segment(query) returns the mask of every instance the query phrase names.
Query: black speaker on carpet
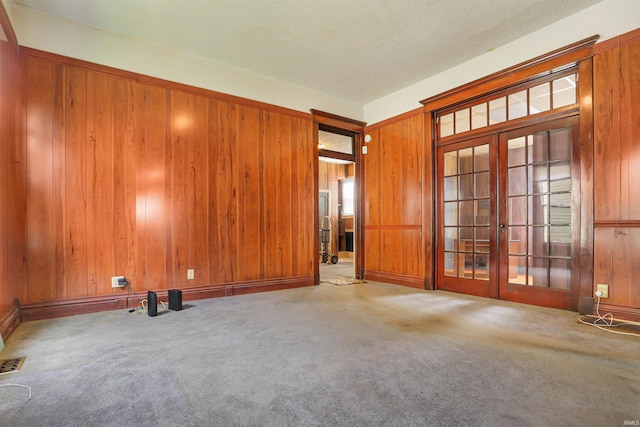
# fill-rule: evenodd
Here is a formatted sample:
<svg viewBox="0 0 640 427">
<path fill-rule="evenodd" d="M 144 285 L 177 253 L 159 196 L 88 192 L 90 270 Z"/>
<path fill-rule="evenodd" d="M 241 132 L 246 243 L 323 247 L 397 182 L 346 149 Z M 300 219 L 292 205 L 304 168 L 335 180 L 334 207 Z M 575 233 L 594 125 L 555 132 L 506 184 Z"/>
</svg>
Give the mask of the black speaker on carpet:
<svg viewBox="0 0 640 427">
<path fill-rule="evenodd" d="M 148 290 L 147 303 L 147 308 L 148 316 L 152 317 L 157 316 L 157 296 L 155 292 L 149 291 Z"/>
<path fill-rule="evenodd" d="M 169 309 L 171 310 L 178 311 L 183 309 L 182 304 L 182 291 L 180 290 L 171 289 L 168 291 L 169 305 Z"/>
</svg>

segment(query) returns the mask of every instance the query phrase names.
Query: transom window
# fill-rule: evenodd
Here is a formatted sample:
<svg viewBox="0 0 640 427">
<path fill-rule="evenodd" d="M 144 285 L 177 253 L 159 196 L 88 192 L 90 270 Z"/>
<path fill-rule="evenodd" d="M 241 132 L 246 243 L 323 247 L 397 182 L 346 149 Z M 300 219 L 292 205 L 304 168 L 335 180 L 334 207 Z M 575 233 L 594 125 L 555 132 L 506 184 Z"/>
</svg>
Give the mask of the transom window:
<svg viewBox="0 0 640 427">
<path fill-rule="evenodd" d="M 577 103 L 577 73 L 573 72 L 541 83 L 539 81 L 527 87 L 520 87 L 510 92 L 499 94 L 479 102 L 459 108 L 446 111 L 437 115 L 439 139 L 487 127 L 509 121 L 546 112 Z"/>
</svg>

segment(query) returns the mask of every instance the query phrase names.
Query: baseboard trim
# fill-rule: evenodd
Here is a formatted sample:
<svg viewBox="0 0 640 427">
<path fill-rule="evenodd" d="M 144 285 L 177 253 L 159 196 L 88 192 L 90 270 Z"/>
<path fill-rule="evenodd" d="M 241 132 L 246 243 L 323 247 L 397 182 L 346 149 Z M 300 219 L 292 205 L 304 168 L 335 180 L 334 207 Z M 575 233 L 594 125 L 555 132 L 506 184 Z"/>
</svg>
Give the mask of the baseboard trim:
<svg viewBox="0 0 640 427">
<path fill-rule="evenodd" d="M 411 276 L 385 272 L 366 270 L 365 273 L 365 280 L 377 281 L 386 283 L 390 283 L 414 288 L 421 289 L 425 289 L 425 282 L 424 278 L 420 277 Z"/>
<path fill-rule="evenodd" d="M 599 313 L 602 315 L 609 313 L 611 313 L 616 320 L 626 320 L 636 322 L 640 322 L 640 308 L 635 307 L 621 306 L 603 303 L 601 301 L 599 309 Z M 593 316 L 598 316 L 595 312 L 595 306 Z"/>
<path fill-rule="evenodd" d="M 47 301 L 21 305 L 19 311 L 21 321 L 31 321 L 104 311 L 138 307 L 141 301 L 147 297 L 147 291 L 120 295 L 111 295 Z M 286 278 L 229 283 L 225 284 L 201 286 L 181 289 L 183 301 L 187 301 L 238 295 L 295 288 L 313 285 L 313 275 Z M 168 288 L 159 290 L 153 290 L 157 295 L 159 300 L 166 300 L 168 296 Z"/>
<path fill-rule="evenodd" d="M 21 322 L 20 311 L 17 305 L 14 305 L 10 312 L 6 315 L 0 321 L 0 335 L 5 342 L 16 328 Z"/>
</svg>

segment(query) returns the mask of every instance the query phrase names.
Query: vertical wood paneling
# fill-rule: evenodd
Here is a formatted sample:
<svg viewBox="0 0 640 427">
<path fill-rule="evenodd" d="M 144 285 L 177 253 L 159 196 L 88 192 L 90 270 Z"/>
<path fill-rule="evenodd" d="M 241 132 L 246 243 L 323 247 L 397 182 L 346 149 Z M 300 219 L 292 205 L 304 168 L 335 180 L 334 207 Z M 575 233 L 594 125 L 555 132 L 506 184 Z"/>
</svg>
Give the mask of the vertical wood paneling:
<svg viewBox="0 0 640 427">
<path fill-rule="evenodd" d="M 260 111 L 256 108 L 242 107 L 243 124 L 242 128 L 243 134 L 242 143 L 243 149 L 241 158 L 245 162 L 243 175 L 241 176 L 244 187 L 243 203 L 245 212 L 244 217 L 244 251 L 242 259 L 241 271 L 244 273 L 243 280 L 256 280 L 260 278 L 261 239 L 260 196 L 260 153 L 261 147 L 259 140 Z"/>
<path fill-rule="evenodd" d="M 594 72 L 597 77 L 594 81 L 594 98 L 597 102 L 594 117 L 594 175 L 598 178 L 594 180 L 594 221 L 604 221 L 620 218 L 621 198 L 620 200 L 621 177 L 619 130 L 619 55 L 617 50 L 609 50 L 595 56 L 593 61 L 594 67 Z"/>
<path fill-rule="evenodd" d="M 173 268 L 171 280 L 174 287 L 182 287 L 186 285 L 189 257 L 188 190 L 187 186 L 188 172 L 187 164 L 188 158 L 189 98 L 187 94 L 176 91 L 171 91 L 171 110 L 170 114 L 171 128 L 171 146 L 172 150 L 170 175 L 171 183 L 171 216 L 172 264 Z"/>
<path fill-rule="evenodd" d="M 640 98 L 640 39 L 633 42 L 620 46 L 620 149 L 622 156 L 621 170 L 624 170 L 621 182 L 621 212 L 626 214 L 626 219 L 635 220 L 640 219 L 640 203 L 636 203 L 640 198 L 640 182 L 637 178 L 637 174 L 640 169 L 640 106 L 637 105 Z"/>
<path fill-rule="evenodd" d="M 123 80 L 115 79 L 112 87 L 113 91 L 111 100 L 112 106 L 113 164 L 114 166 L 111 173 L 113 185 L 113 193 L 105 195 L 113 201 L 113 237 L 112 243 L 113 263 L 111 275 L 125 275 L 130 282 L 134 278 L 127 272 L 129 247 L 128 242 L 129 231 L 127 226 L 128 220 L 127 191 L 128 159 L 125 141 L 128 127 L 128 108 L 129 90 L 131 83 Z M 133 290 L 142 290 L 138 283 L 131 283 Z"/>
<path fill-rule="evenodd" d="M 208 184 L 209 169 L 208 160 L 208 99 L 194 95 L 190 100 L 189 111 L 190 137 L 191 143 L 189 147 L 189 170 L 190 174 L 189 187 L 190 218 L 189 225 L 189 239 L 190 245 L 189 256 L 189 266 L 195 270 L 195 283 L 209 283 L 210 278 L 208 256 L 208 197 L 209 191 Z"/>
<path fill-rule="evenodd" d="M 8 73 L 10 69 L 9 65 L 12 55 L 6 42 L 0 42 L 0 320 L 9 314 L 14 305 L 16 283 L 9 278 L 8 258 L 9 248 L 8 244 L 10 224 L 9 226 L 8 204 L 12 194 L 8 184 L 11 165 L 9 154 L 9 137 L 13 135 L 10 131 L 13 116 L 11 108 L 12 92 Z"/>
<path fill-rule="evenodd" d="M 145 156 L 144 184 L 145 210 L 144 215 L 145 233 L 144 237 L 145 241 L 146 281 L 146 289 L 150 290 L 167 288 L 167 266 L 165 261 L 167 256 L 166 211 L 165 199 L 166 179 L 166 133 L 167 111 L 166 107 L 167 91 L 161 88 L 148 86 L 146 90 L 145 113 Z"/>
<path fill-rule="evenodd" d="M 27 78 L 32 83 L 27 94 L 27 123 L 28 135 L 26 140 L 27 164 L 36 166 L 27 169 L 27 217 L 26 224 L 28 232 L 27 248 L 29 284 L 43 283 L 55 284 L 54 236 L 53 209 L 52 179 L 53 175 L 53 129 L 54 65 L 33 61 L 29 61 L 27 67 Z M 51 286 L 28 286 L 26 297 L 31 300 L 53 299 L 55 295 L 55 288 Z"/>
<path fill-rule="evenodd" d="M 8 235 L 7 244 L 10 249 L 7 255 L 7 277 L 15 283 L 15 292 L 12 296 L 24 300 L 28 297 L 29 288 L 27 266 L 28 255 L 26 226 L 27 186 L 26 182 L 27 170 L 27 160 L 26 147 L 27 135 L 26 118 L 27 94 L 27 61 L 25 57 L 12 55 L 11 60 L 8 64 L 8 86 L 12 91 L 10 98 L 12 104 L 8 107 L 11 111 L 10 116 L 11 124 L 9 129 L 7 141 L 8 147 L 8 159 L 11 163 L 8 173 L 8 186 L 10 193 L 10 202 L 6 207 L 9 227 L 7 231 Z"/>
<path fill-rule="evenodd" d="M 107 294 L 111 292 L 111 284 L 109 278 L 112 274 L 113 262 L 113 254 L 111 240 L 113 233 L 113 185 L 112 172 L 114 168 L 112 130 L 113 125 L 112 94 L 113 78 L 91 72 L 87 77 L 87 131 L 88 135 L 87 148 L 87 203 L 88 269 L 89 295 L 96 295 Z"/>
<path fill-rule="evenodd" d="M 421 233 L 422 219 L 422 171 L 423 165 L 422 134 L 423 124 L 422 115 L 416 114 L 400 120 L 371 130 L 372 140 L 368 145 L 368 154 L 364 156 L 366 164 L 365 173 L 365 192 L 364 213 L 366 246 L 365 247 L 365 271 L 401 277 L 410 277 L 413 285 L 424 280 L 424 259 Z"/>
<path fill-rule="evenodd" d="M 24 172 L 28 266 L 28 284 L 19 297 L 26 304 L 58 299 L 116 294 L 129 290 L 111 288 L 110 276 L 125 275 L 136 292 L 164 289 L 313 275 L 313 218 L 315 203 L 313 167 L 314 157 L 311 119 L 290 116 L 286 113 L 214 99 L 180 90 L 142 84 L 125 79 L 31 57 L 24 69 L 26 95 L 21 116 L 25 118 L 24 140 L 11 149 L 17 165 L 27 165 Z M 188 268 L 195 269 L 195 280 L 186 281 Z M 24 150 L 27 159 L 22 162 L 18 151 Z M 13 181 L 20 181 L 19 166 Z M 0 236 L 5 232 L 0 223 Z M 1 212 L 0 221 L 7 222 Z"/>
<path fill-rule="evenodd" d="M 87 225 L 86 221 L 87 209 L 86 163 L 87 155 L 87 110 L 86 106 L 87 92 L 86 71 L 68 68 L 65 72 L 65 188 L 65 200 L 64 219 L 66 224 L 67 238 L 65 255 L 66 273 L 66 281 L 63 294 L 56 297 L 76 297 L 88 295 L 87 257 Z"/>
</svg>

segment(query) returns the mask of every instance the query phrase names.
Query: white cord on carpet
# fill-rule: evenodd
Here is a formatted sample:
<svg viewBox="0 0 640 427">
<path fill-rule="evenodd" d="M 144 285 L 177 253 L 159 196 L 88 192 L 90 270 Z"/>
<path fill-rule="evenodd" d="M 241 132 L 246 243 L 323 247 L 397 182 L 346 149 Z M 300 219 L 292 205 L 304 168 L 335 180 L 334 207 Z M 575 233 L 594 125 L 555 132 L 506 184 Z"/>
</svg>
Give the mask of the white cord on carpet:
<svg viewBox="0 0 640 427">
<path fill-rule="evenodd" d="M 19 387 L 28 389 L 28 398 L 25 400 L 29 401 L 32 397 L 31 387 L 29 386 L 17 384 L 4 384 L 0 385 L 0 391 L 1 391 L 13 398 L 16 399 L 20 400 L 21 398 L 14 395 L 13 395 L 2 388 L 6 387 Z"/>
<path fill-rule="evenodd" d="M 599 311 L 600 301 L 600 297 L 599 292 L 596 292 L 597 302 L 596 309 L 596 313 L 598 317 L 593 323 L 588 322 L 578 319 L 582 323 L 589 325 L 608 332 L 616 334 L 632 336 L 636 337 L 640 337 L 640 335 L 636 334 L 618 331 L 614 331 L 606 328 L 611 328 L 618 327 L 624 325 L 635 325 L 635 323 L 623 322 L 619 323 L 615 325 L 613 323 L 614 319 L 612 314 L 608 313 L 601 315 Z M 604 322 L 604 324 L 599 324 L 599 322 Z"/>
</svg>

